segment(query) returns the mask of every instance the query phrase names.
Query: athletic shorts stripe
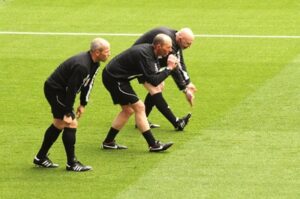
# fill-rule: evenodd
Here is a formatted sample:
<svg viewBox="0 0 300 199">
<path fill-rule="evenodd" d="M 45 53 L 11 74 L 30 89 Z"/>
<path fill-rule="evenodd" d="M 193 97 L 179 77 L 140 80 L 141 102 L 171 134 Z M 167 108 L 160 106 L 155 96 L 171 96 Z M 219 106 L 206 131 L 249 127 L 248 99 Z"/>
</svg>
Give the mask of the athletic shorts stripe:
<svg viewBox="0 0 300 199">
<path fill-rule="evenodd" d="M 61 92 L 55 90 L 48 85 L 47 82 L 45 82 L 44 87 L 44 93 L 46 98 L 48 102 L 51 107 L 51 111 L 53 116 L 53 118 L 59 119 L 63 119 L 65 112 L 65 107 L 64 100 L 65 94 Z"/>
<path fill-rule="evenodd" d="M 135 103 L 140 100 L 139 99 L 132 87 L 129 81 L 120 81 L 110 76 L 106 70 L 105 68 L 102 73 L 102 80 L 104 85 L 108 91 L 109 91 L 114 104 L 126 105 Z"/>
</svg>

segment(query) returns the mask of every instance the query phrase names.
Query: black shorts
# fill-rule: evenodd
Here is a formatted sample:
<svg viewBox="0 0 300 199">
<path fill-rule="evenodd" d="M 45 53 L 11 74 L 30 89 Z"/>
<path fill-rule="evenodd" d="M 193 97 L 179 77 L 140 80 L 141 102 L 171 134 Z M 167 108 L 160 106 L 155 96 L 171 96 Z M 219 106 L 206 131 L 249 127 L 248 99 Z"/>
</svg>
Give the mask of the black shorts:
<svg viewBox="0 0 300 199">
<path fill-rule="evenodd" d="M 60 119 L 62 120 L 65 114 L 65 99 L 66 93 L 61 91 L 56 90 L 52 88 L 45 82 L 44 87 L 44 93 L 47 100 L 51 107 L 51 111 L 53 115 L 53 118 Z"/>
<path fill-rule="evenodd" d="M 106 69 L 104 69 L 102 73 L 102 80 L 104 85 L 108 91 L 109 91 L 112 98 L 114 104 L 127 105 L 136 103 L 139 99 L 132 87 L 129 81 L 119 81 L 112 77 L 107 73 Z"/>
</svg>

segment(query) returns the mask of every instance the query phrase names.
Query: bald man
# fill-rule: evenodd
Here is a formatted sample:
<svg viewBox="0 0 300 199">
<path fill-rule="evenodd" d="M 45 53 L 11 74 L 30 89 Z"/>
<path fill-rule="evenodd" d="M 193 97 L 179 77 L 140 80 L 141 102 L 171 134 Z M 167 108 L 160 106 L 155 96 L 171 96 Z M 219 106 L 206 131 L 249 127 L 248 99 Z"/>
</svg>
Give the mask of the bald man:
<svg viewBox="0 0 300 199">
<path fill-rule="evenodd" d="M 77 160 L 75 156 L 75 150 L 76 132 L 78 125 L 77 119 L 81 117 L 88 102 L 90 92 L 92 88 L 94 80 L 100 65 L 100 62 L 105 62 L 110 55 L 110 44 L 105 40 L 101 38 L 95 38 L 90 45 L 90 50 L 76 55 L 68 59 L 58 66 L 58 68 L 49 76 L 44 85 L 44 91 L 46 99 L 50 105 L 53 116 L 53 121 L 46 131 L 42 145 L 39 151 L 33 161 L 34 164 L 40 167 L 49 168 L 55 168 L 59 165 L 52 162 L 47 155 L 49 150 L 60 134 L 63 130 L 62 138 L 67 157 L 66 171 L 76 171 L 78 172 L 91 170 L 92 167 L 84 165 Z M 74 113 L 73 107 L 76 95 L 76 94 L 80 92 L 80 104 Z"/>
<path fill-rule="evenodd" d="M 151 30 L 142 35 L 134 44 L 135 45 L 146 43 L 152 43 L 155 36 L 160 33 L 163 33 L 169 36 L 172 40 L 172 53 L 178 58 L 179 62 L 178 67 L 171 74 L 177 85 L 180 90 L 184 92 L 187 99 L 191 106 L 193 105 L 194 93 L 196 89 L 195 85 L 191 81 L 189 76 L 187 70 L 184 60 L 182 50 L 189 48 L 192 44 L 194 40 L 194 34 L 190 28 L 183 28 L 178 31 L 165 27 L 159 27 Z M 146 114 L 148 118 L 152 110 L 153 106 L 156 106 L 157 108 L 174 127 L 178 131 L 183 131 L 187 124 L 191 116 L 190 113 L 185 116 L 181 118 L 176 117 L 168 105 L 162 94 L 164 86 L 163 82 L 159 85 L 154 87 L 153 85 L 148 84 L 148 82 L 141 78 L 139 78 L 139 81 L 144 83 L 145 87 L 149 90 L 149 92 L 145 100 Z M 166 66 L 166 58 L 160 58 L 159 62 L 161 67 Z M 151 128 L 156 128 L 160 127 L 159 125 L 150 123 Z"/>
<path fill-rule="evenodd" d="M 155 139 L 152 133 L 146 117 L 144 104 L 136 94 L 131 85 L 130 81 L 138 77 L 143 77 L 147 82 L 155 87 L 159 85 L 162 81 L 170 75 L 171 71 L 177 67 L 178 59 L 174 56 L 169 54 L 172 50 L 172 42 L 170 37 L 164 34 L 159 34 L 154 37 L 153 44 L 142 44 L 131 47 L 115 57 L 108 63 L 102 74 L 103 84 L 110 93 L 114 104 L 118 104 L 121 106 L 121 110 L 116 117 L 111 126 L 105 139 L 102 144 L 102 149 L 127 149 L 127 147 L 116 143 L 115 138 L 120 131 L 125 125 L 132 114 L 135 114 L 135 120 L 138 128 L 147 142 L 150 152 L 158 152 L 166 150 L 172 146 L 173 142 L 165 143 L 161 143 Z M 159 71 L 157 57 L 167 57 L 167 67 Z"/>
</svg>

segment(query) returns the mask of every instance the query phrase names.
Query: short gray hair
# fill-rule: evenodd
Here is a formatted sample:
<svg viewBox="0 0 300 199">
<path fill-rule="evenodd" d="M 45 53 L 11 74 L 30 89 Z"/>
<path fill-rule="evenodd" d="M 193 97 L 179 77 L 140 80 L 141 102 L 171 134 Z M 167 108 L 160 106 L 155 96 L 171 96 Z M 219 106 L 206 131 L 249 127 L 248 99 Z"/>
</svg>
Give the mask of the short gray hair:
<svg viewBox="0 0 300 199">
<path fill-rule="evenodd" d="M 90 45 L 90 50 L 92 51 L 99 50 L 101 51 L 105 49 L 110 46 L 109 42 L 106 40 L 102 38 L 97 38 L 93 39 Z"/>
</svg>

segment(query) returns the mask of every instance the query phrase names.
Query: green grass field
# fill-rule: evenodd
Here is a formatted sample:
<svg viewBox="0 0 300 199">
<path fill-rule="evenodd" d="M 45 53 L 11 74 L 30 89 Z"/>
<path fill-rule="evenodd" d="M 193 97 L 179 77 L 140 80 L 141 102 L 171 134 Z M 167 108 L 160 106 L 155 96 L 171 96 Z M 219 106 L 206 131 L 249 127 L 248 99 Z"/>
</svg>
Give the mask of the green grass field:
<svg viewBox="0 0 300 199">
<path fill-rule="evenodd" d="M 102 85 L 101 74 L 97 78 L 84 117 L 80 119 L 76 148 L 77 157 L 84 163 L 93 166 L 94 171 L 83 173 L 65 172 L 66 157 L 61 139 L 57 141 L 50 151 L 52 160 L 60 164 L 60 168 L 50 170 L 33 167 L 32 160 L 39 148 L 45 131 L 51 121 L 51 113 L 43 93 L 43 83 L 50 73 L 66 58 L 78 52 L 87 50 L 90 42 L 95 36 L 0 34 L 0 108 L 0 162 L 0 198 L 135 198 L 254 198 L 280 198 L 293 199 L 300 198 L 300 59 L 300 38 L 283 38 L 197 37 L 191 48 L 185 51 L 185 58 L 192 81 L 198 88 L 195 105 L 191 110 L 171 78 L 167 79 L 164 95 L 175 113 L 180 117 L 192 110 L 193 117 L 183 133 L 175 132 L 170 124 L 155 110 L 150 117 L 151 121 L 161 124 L 161 128 L 153 130 L 155 136 L 162 141 L 172 141 L 176 144 L 165 153 L 153 154 L 148 152 L 146 143 L 134 126 L 133 117 L 117 138 L 118 142 L 126 145 L 130 148 L 125 151 L 103 151 L 99 147 L 107 132 L 114 117 L 119 110 L 118 106 L 113 106 L 109 95 Z M 154 27 L 163 25 L 178 29 L 186 26 L 192 28 L 195 34 L 216 35 L 235 35 L 300 36 L 300 2 L 296 0 L 267 1 L 213 0 L 171 1 L 105 0 L 95 1 L 73 0 L 53 1 L 37 0 L 0 0 L 0 31 L 37 32 L 134 33 L 142 33 Z M 101 36 L 110 41 L 112 50 L 112 57 L 130 46 L 138 38 L 135 36 Z M 143 87 L 138 85 L 135 80 L 134 85 L 142 100 L 146 93 Z"/>
</svg>

